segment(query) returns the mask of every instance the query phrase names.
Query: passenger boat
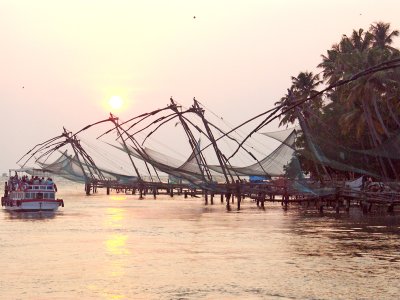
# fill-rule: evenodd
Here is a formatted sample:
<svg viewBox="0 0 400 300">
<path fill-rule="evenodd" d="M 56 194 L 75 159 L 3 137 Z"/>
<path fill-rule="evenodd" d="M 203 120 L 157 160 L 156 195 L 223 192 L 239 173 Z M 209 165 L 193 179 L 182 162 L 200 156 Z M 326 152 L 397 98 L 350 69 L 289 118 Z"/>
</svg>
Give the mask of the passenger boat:
<svg viewBox="0 0 400 300">
<path fill-rule="evenodd" d="M 9 176 L 9 180 L 5 184 L 4 195 L 1 199 L 1 204 L 7 211 L 22 212 L 51 211 L 56 211 L 60 206 L 64 207 L 64 203 L 62 199 L 56 199 L 57 188 L 55 184 L 50 178 L 46 179 L 35 176 L 30 179 L 26 176 L 18 177 L 17 173 L 16 171 L 15 176 Z"/>
</svg>

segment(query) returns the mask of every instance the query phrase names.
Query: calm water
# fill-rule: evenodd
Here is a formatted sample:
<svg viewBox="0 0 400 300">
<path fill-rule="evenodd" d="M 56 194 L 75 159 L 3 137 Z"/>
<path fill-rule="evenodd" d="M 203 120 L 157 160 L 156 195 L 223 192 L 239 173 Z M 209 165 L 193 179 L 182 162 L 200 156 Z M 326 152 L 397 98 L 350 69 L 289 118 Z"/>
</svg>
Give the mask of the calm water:
<svg viewBox="0 0 400 300">
<path fill-rule="evenodd" d="M 0 299 L 398 299 L 400 294 L 400 216 L 373 215 L 364 216 L 355 211 L 349 216 L 342 213 L 338 218 L 332 213 L 321 214 L 292 207 L 285 213 L 279 205 L 268 205 L 265 211 L 258 210 L 248 199 L 243 205 L 243 210 L 227 213 L 222 204 L 204 206 L 202 199 L 169 198 L 137 200 L 137 196 L 116 194 L 108 197 L 103 190 L 99 195 L 87 197 L 83 195 L 83 187 L 62 187 L 59 196 L 63 196 L 66 206 L 54 214 L 12 214 L 0 210 Z"/>
</svg>

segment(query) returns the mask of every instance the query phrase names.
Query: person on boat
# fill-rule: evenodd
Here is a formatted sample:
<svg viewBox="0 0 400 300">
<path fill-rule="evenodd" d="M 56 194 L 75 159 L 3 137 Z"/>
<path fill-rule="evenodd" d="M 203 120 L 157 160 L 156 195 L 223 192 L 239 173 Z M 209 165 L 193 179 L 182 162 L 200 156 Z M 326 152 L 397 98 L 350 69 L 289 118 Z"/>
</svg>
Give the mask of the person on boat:
<svg viewBox="0 0 400 300">
<path fill-rule="evenodd" d="M 11 186 L 13 191 L 14 191 L 18 189 L 18 181 L 19 183 L 18 176 L 16 175 L 12 177 L 11 178 Z"/>
<path fill-rule="evenodd" d="M 40 184 L 40 182 L 38 176 L 35 176 L 33 182 L 33 184 Z"/>
<path fill-rule="evenodd" d="M 18 191 L 25 191 L 26 187 L 26 183 L 21 180 L 20 182 L 19 180 L 18 187 Z"/>
</svg>

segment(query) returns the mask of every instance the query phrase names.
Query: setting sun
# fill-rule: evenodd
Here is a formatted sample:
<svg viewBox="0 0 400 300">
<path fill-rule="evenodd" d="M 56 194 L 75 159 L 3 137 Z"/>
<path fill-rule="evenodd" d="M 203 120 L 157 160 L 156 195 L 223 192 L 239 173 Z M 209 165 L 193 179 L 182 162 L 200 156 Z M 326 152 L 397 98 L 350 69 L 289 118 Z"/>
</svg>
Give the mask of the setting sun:
<svg viewBox="0 0 400 300">
<path fill-rule="evenodd" d="M 121 97 L 119 96 L 112 96 L 108 102 L 111 108 L 114 109 L 120 109 L 122 107 L 123 103 L 123 101 Z"/>
</svg>

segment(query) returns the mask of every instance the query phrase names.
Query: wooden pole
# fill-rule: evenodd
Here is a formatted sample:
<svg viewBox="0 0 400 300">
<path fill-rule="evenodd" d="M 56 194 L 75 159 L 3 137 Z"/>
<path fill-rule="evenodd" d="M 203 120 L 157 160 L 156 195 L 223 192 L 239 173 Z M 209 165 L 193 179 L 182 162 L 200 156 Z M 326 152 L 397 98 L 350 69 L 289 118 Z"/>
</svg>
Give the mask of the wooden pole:
<svg viewBox="0 0 400 300">
<path fill-rule="evenodd" d="M 86 183 L 85 186 L 86 195 L 90 195 L 90 189 L 91 191 L 90 183 Z"/>
</svg>

